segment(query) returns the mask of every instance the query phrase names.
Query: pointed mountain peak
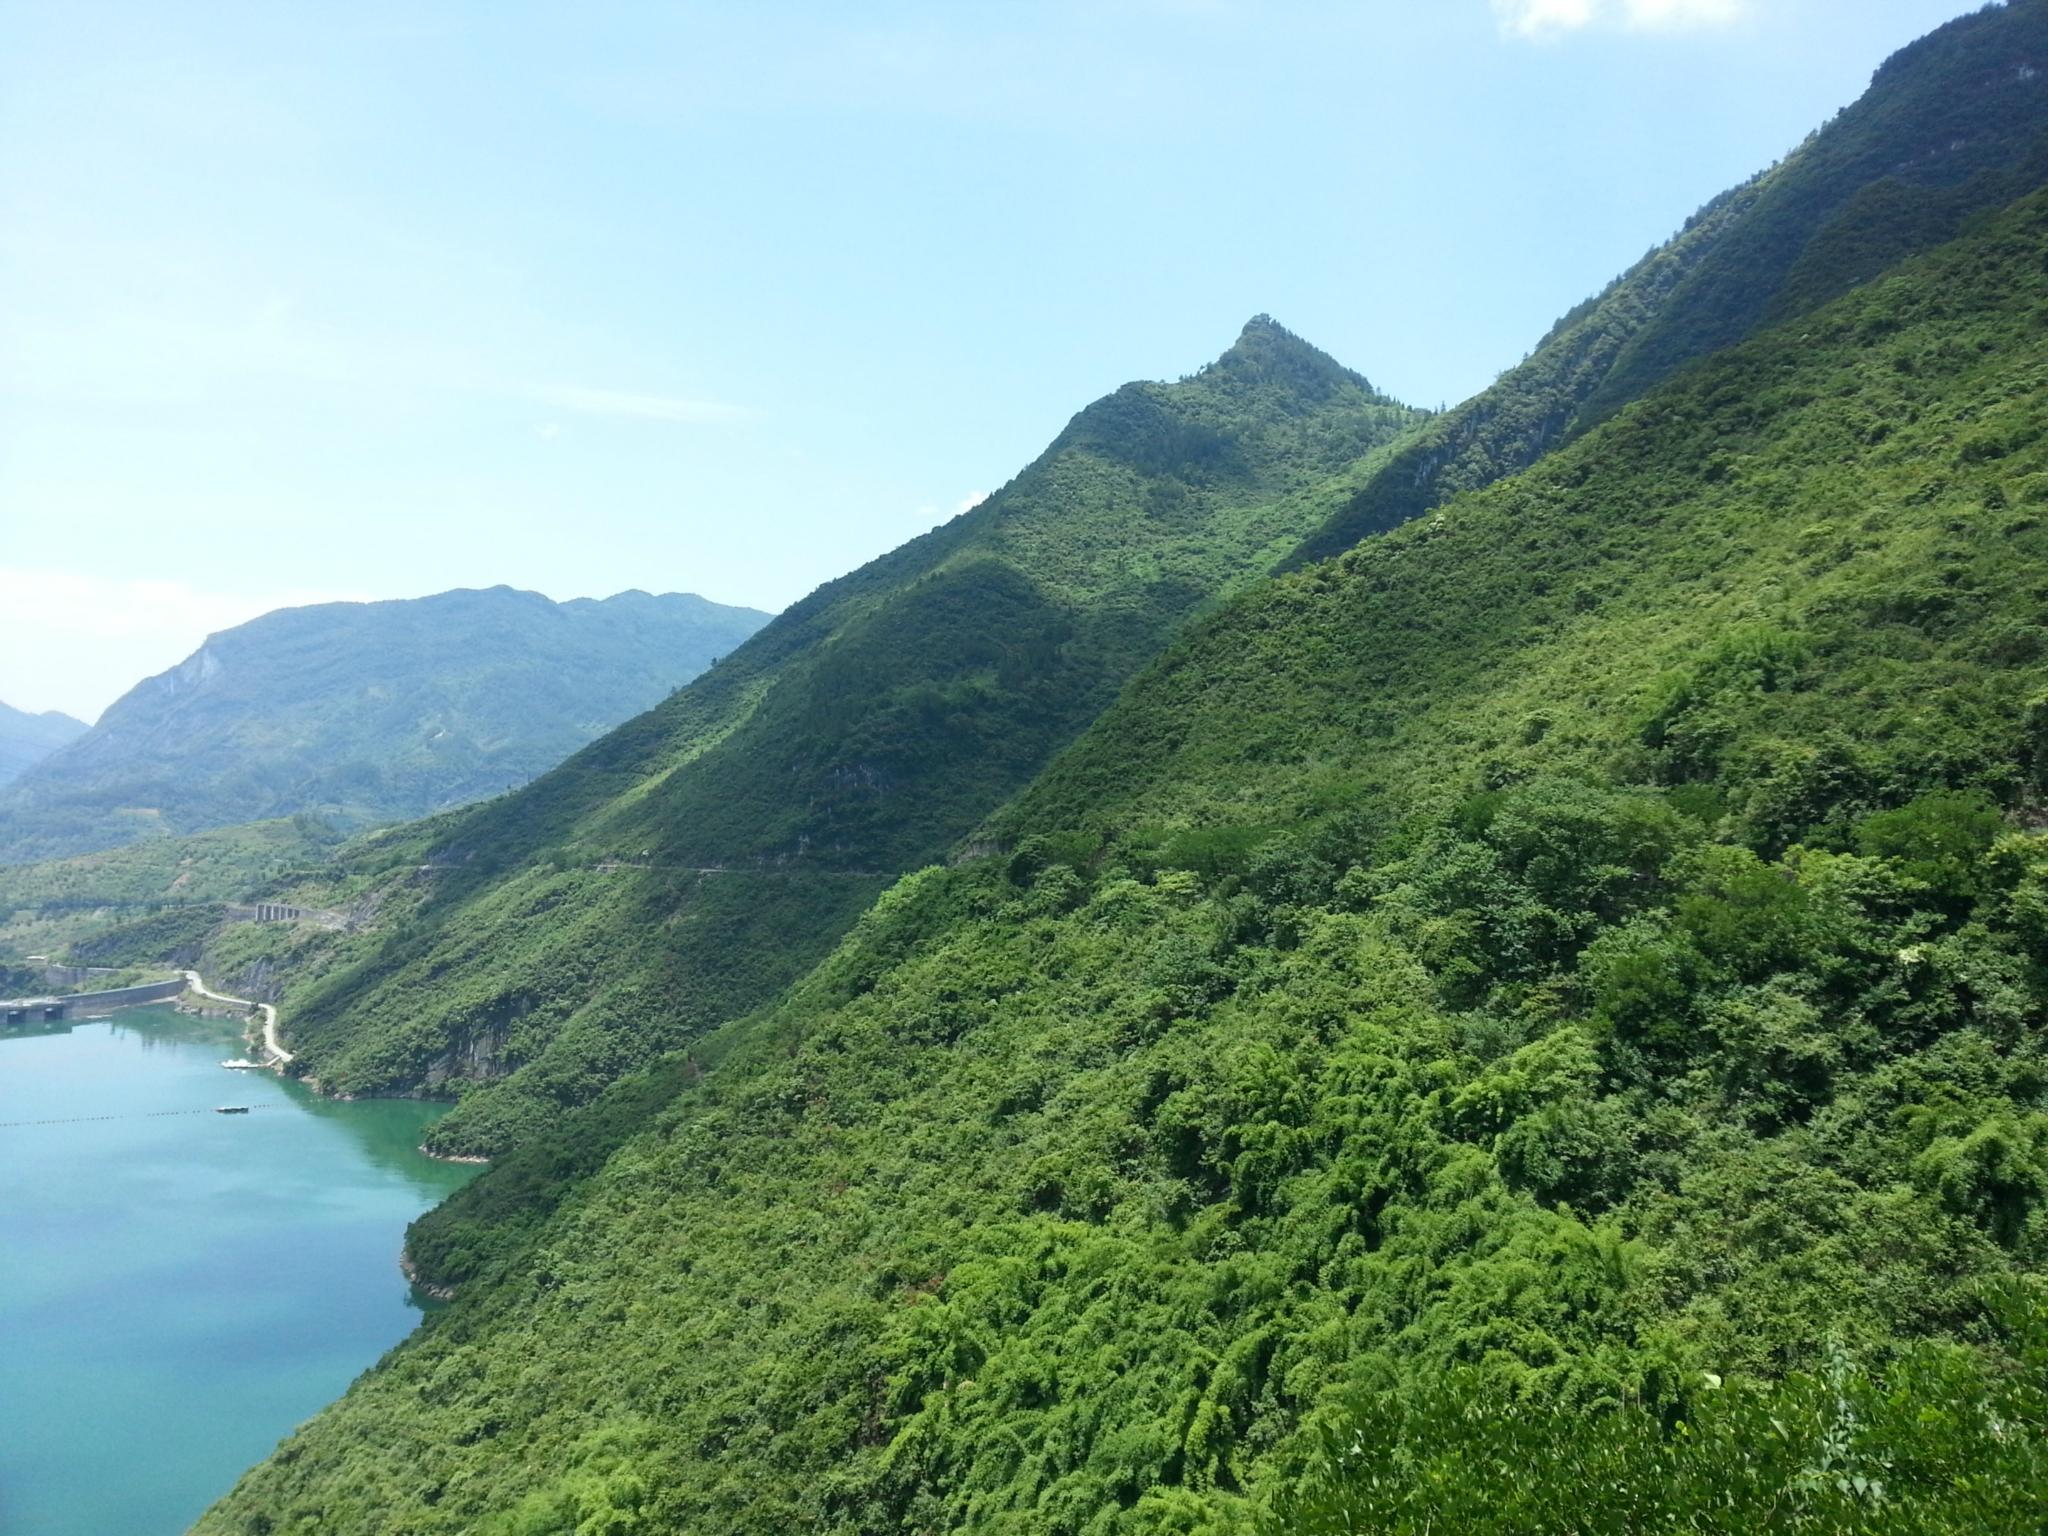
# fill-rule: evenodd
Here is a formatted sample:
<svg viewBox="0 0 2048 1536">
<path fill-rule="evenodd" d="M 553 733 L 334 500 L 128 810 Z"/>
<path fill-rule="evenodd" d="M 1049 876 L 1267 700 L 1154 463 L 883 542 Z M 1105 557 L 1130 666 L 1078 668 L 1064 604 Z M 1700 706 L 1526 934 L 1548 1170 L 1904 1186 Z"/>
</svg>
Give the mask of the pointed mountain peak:
<svg viewBox="0 0 2048 1536">
<path fill-rule="evenodd" d="M 1232 346 L 1198 376 L 1242 386 L 1277 386 L 1319 398 L 1340 387 L 1352 386 L 1378 396 L 1366 379 L 1278 323 L 1263 312 L 1249 319 Z"/>
<path fill-rule="evenodd" d="M 1263 339 L 1278 344 L 1289 344 L 1314 352 L 1318 351 L 1269 315 L 1262 312 L 1251 317 L 1242 328 L 1235 347 L 1240 348 Z"/>
</svg>

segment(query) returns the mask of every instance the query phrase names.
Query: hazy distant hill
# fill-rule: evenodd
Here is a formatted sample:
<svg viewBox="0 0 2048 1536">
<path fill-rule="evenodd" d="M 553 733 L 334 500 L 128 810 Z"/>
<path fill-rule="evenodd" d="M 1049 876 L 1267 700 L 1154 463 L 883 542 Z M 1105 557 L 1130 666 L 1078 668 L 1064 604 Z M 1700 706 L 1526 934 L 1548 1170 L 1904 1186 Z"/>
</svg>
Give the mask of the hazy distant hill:
<svg viewBox="0 0 2048 1536">
<path fill-rule="evenodd" d="M 89 729 L 85 723 L 56 710 L 35 714 L 22 711 L 0 702 L 0 784 L 9 783 L 36 762 L 81 736 Z"/>
<path fill-rule="evenodd" d="M 183 663 L 130 689 L 89 731 L 24 772 L 0 797 L 0 861 L 11 862 L 110 846 L 145 837 L 318 810 L 365 822 L 413 817 L 486 796 L 524 782 L 685 683 L 757 630 L 770 616 L 684 594 L 623 593 L 608 599 L 565 602 L 501 586 L 398 601 L 329 604 L 276 611 L 213 636 Z"/>
</svg>

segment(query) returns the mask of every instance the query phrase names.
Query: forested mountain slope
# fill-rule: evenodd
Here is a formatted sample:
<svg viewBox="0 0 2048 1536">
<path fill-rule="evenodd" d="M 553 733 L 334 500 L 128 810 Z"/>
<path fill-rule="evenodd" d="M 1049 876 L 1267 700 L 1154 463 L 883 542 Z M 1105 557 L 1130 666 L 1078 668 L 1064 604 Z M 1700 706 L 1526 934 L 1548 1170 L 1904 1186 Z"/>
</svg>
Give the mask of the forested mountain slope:
<svg viewBox="0 0 2048 1536">
<path fill-rule="evenodd" d="M 1536 468 L 1327 564 L 1257 587 L 1194 629 L 985 833 L 1003 852 L 901 880 L 815 973 L 631 1106 L 650 1120 L 525 1243 L 466 1224 L 491 1183 L 419 1224 L 414 1256 L 461 1296 L 209 1514 L 202 1531 L 1225 1532 L 1291 1488 L 1336 1490 L 1304 1517 L 1339 1530 L 1344 1497 L 1372 1529 L 1505 1529 L 1496 1511 L 1567 1511 L 1542 1529 L 2039 1530 L 2045 1514 L 2039 1332 L 2000 1342 L 2048 1254 L 2048 839 L 2038 829 L 2048 756 L 2048 198 L 2036 197 L 1953 245 L 1676 379 Z M 1757 1398 L 1749 1381 L 1811 1366 L 1833 1387 L 1788 1388 L 1705 1480 L 1587 1449 L 1645 1414 L 1657 1437 Z M 1445 1420 L 1375 1411 L 1468 1379 L 1488 1405 Z M 1527 1426 L 1467 1463 L 1410 1434 L 1478 1437 L 1481 1422 Z M 1337 1466 L 1308 1470 L 1322 1419 L 1359 1437 Z"/>
<path fill-rule="evenodd" d="M 800 602 L 697 682 L 522 791 L 392 841 L 394 866 L 436 888 L 372 955 L 333 970 L 289 1000 L 289 1036 L 302 1066 L 332 1090 L 366 1092 L 480 1084 L 435 1131 L 443 1150 L 495 1152 L 632 1067 L 761 1002 L 809 968 L 895 875 L 941 855 L 1078 733 L 1193 611 L 1271 567 L 1329 512 L 1326 483 L 1419 418 L 1263 316 L 1216 362 L 1177 384 L 1131 384 L 1082 411 L 1038 460 L 980 506 Z"/>
<path fill-rule="evenodd" d="M 1709 203 L 1673 238 L 1555 325 L 1530 357 L 1471 400 L 1440 416 L 1371 475 L 1300 549 L 1296 564 L 1326 558 L 1449 499 L 1522 469 L 1691 361 L 1807 311 L 1908 256 L 1954 237 L 1970 213 L 1999 207 L 2048 178 L 2048 0 L 2018 0 L 1955 20 L 1903 49 L 1880 68 L 1867 92 L 1771 169 Z"/>
<path fill-rule="evenodd" d="M 88 728 L 83 722 L 57 711 L 30 713 L 0 703 L 0 785 L 11 781 L 34 763 L 84 734 Z"/>
<path fill-rule="evenodd" d="M 0 794 L 0 862 L 19 863 L 307 811 L 324 812 L 358 824 L 414 818 L 521 784 L 690 679 L 765 623 L 768 615 L 683 594 L 622 593 L 605 600 L 551 601 L 540 594 L 497 587 L 399 601 L 327 604 L 279 610 L 213 635 L 181 665 L 139 684 L 108 708 L 91 730 L 27 770 Z"/>
<path fill-rule="evenodd" d="M 344 1091 L 384 1091 L 521 1077 L 465 1105 L 436 1132 L 445 1150 L 499 1150 L 641 1060 L 763 1000 L 813 962 L 893 874 L 937 855 L 1096 711 L 1182 615 L 1243 574 L 1336 551 L 1527 464 L 1683 358 L 1712 349 L 1756 320 L 1806 309 L 2031 184 L 2048 124 L 2048 31 L 2048 0 L 2026 1 L 1959 20 L 1889 61 L 1865 97 L 1772 171 L 1714 201 L 1677 238 L 1558 324 L 1528 361 L 1479 397 L 1373 454 L 1390 419 L 1358 439 L 1243 432 L 1241 409 L 1136 385 L 1085 413 L 1035 470 L 1064 455 L 1086 472 L 1022 477 L 997 503 L 821 590 L 675 701 L 613 734 L 540 785 L 403 843 L 443 888 L 415 923 L 369 960 L 334 971 L 292 1006 L 308 1069 Z M 1303 352 L 1295 385 L 1319 399 L 1335 366 Z M 874 610 L 906 582 L 937 583 L 889 619 Z M 1638 338 L 1655 339 L 1656 361 L 1638 361 Z M 1072 631 L 1070 604 L 1093 615 Z"/>
</svg>

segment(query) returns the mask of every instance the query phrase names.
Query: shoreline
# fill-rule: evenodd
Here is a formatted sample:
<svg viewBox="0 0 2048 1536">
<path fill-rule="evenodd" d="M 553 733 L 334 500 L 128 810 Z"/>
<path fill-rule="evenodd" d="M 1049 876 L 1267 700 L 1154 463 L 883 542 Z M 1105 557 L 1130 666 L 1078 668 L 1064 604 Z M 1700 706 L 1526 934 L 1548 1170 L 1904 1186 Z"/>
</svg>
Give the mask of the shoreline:
<svg viewBox="0 0 2048 1536">
<path fill-rule="evenodd" d="M 202 999 L 247 1010 L 254 1010 L 260 1021 L 260 1030 L 254 1027 L 255 1020 L 250 1020 L 252 1027 L 245 1031 L 245 1041 L 252 1046 L 259 1046 L 265 1054 L 264 1067 L 284 1075 L 286 1066 L 294 1059 L 292 1053 L 286 1051 L 277 1038 L 277 1010 L 274 1004 L 229 996 L 211 990 L 196 970 L 187 969 L 183 973 L 189 990 Z"/>
<path fill-rule="evenodd" d="M 399 1268 L 411 1287 L 435 1301 L 445 1303 L 455 1300 L 457 1288 L 451 1285 L 442 1285 L 426 1280 L 420 1276 L 410 1253 L 402 1247 L 399 1257 Z"/>
<path fill-rule="evenodd" d="M 195 1004 L 180 1003 L 199 1015 L 244 1021 L 243 1040 L 252 1049 L 263 1051 L 265 1059 L 257 1065 L 287 1077 L 286 1066 L 296 1058 L 277 1041 L 277 1009 L 273 1004 L 228 996 L 209 989 L 197 971 L 187 970 L 185 974 L 189 994 L 202 1000 Z M 450 1164 L 487 1165 L 491 1159 L 484 1155 L 435 1153 L 422 1143 L 414 1150 L 432 1160 Z M 327 1094 L 316 1077 L 306 1076 L 297 1080 L 315 1094 L 343 1103 L 357 1097 L 350 1094 Z M 418 1099 L 420 1095 L 393 1095 L 397 1098 Z"/>
</svg>

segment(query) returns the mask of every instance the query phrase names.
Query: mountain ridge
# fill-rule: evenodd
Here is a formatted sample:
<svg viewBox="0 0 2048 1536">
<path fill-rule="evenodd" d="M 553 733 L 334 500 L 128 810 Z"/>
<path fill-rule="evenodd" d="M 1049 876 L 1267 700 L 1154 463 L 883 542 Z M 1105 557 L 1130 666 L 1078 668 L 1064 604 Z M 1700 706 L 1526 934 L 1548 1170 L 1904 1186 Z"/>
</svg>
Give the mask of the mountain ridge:
<svg viewBox="0 0 2048 1536">
<path fill-rule="evenodd" d="M 58 710 L 35 712 L 22 711 L 0 701 L 0 785 L 6 785 L 36 763 L 86 733 L 91 728 L 84 722 Z"/>
<path fill-rule="evenodd" d="M 1280 577 L 1217 583 L 1075 736 L 981 817 L 867 902 L 819 962 L 638 1061 L 624 1049 L 672 1021 L 656 986 L 599 1029 L 518 1038 L 529 977 L 464 960 L 526 923 L 560 936 L 563 968 L 615 926 L 664 946 L 703 911 L 701 882 L 631 908 L 591 899 L 609 858 L 732 852 L 705 817 L 765 764 L 888 773 L 863 725 L 897 701 L 860 661 L 812 674 L 819 757 L 717 754 L 793 717 L 755 673 L 719 680 L 742 700 L 714 740 L 601 743 L 557 784 L 405 843 L 527 863 L 527 873 L 469 890 L 387 979 L 449 988 L 543 1069 L 513 1095 L 471 1091 L 446 1145 L 503 1148 L 495 1166 L 408 1235 L 416 1271 L 458 1291 L 453 1310 L 249 1476 L 205 1530 L 317 1517 L 341 1529 L 998 1531 L 1026 1535 L 1289 1530 L 1288 1488 L 1319 1489 L 1329 1530 L 1370 1506 L 1393 1528 L 1488 1528 L 1475 1500 L 1555 1528 L 1741 1528 L 2030 1530 L 2040 1524 L 2048 1403 L 2033 1389 L 2048 1312 L 2048 1115 L 2038 1023 L 2048 991 L 2044 767 L 2048 204 L 2029 182 L 2039 98 L 1955 94 L 1954 47 L 2026 52 L 2048 9 L 2032 1 L 1964 18 L 1882 75 L 1847 126 L 1723 198 L 1552 333 L 1530 372 L 1359 457 L 1273 464 L 1268 485 L 1328 513 Z M 1112 535 L 1041 551 L 1023 588 L 969 583 L 997 534 L 1031 551 L 1031 520 L 992 516 L 901 561 L 937 606 L 1013 618 L 1037 595 L 1244 470 L 1256 448 L 1134 386 L 1069 424 L 1093 466 L 1180 465 L 1164 489 L 1117 481 Z M 859 792 L 828 808 L 732 802 L 765 872 L 858 849 Z M 1900 93 L 2013 127 L 1959 183 L 1899 181 L 1925 124 L 1885 115 Z M 405 995 L 355 974 L 299 994 L 342 1039 Z M 1725 1402 L 1753 1412 L 1701 1481 L 1677 1487 L 1670 1448 Z M 1589 1457 L 1587 1425 L 1647 1427 L 1640 1474 Z M 1507 1429 L 1486 1474 L 1456 1460 L 1479 1406 Z M 503 832 L 552 798 L 577 809 L 513 850 Z M 1720 253 L 1796 235 L 1732 288 Z M 451 1036 L 375 1041 L 384 1065 Z M 1400 1410 L 1444 1387 L 1454 1412 Z M 768 931 L 723 929 L 741 955 Z"/>
<path fill-rule="evenodd" d="M 769 617 L 682 594 L 557 604 L 541 594 L 500 586 L 371 603 L 336 603 L 278 610 L 212 635 L 180 663 L 141 682 L 107 709 L 93 727 L 0 792 L 0 854 L 13 862 L 87 851 L 162 832 L 180 833 L 311 810 L 363 823 L 413 816 L 520 782 L 697 673 Z"/>
<path fill-rule="evenodd" d="M 1784 323 L 1907 257 L 1953 238 L 1969 215 L 1995 210 L 2048 178 L 2048 8 L 2038 0 L 2018 0 L 1958 17 L 1892 55 L 1874 73 L 1869 89 L 1778 163 L 1708 202 L 1676 234 L 1554 324 L 1532 354 L 1484 391 L 1440 416 L 1365 484 L 1294 554 L 1294 566 L 1337 555 L 1363 538 L 1419 516 L 1454 494 L 1516 472 L 1611 415 L 1649 387 L 1765 324 Z"/>
<path fill-rule="evenodd" d="M 438 884 L 402 934 L 309 982 L 292 1000 L 293 1051 L 321 1085 L 344 1092 L 440 1090 L 466 1078 L 464 1102 L 434 1130 L 438 1151 L 498 1152 L 626 1070 L 761 1002 L 820 956 L 892 878 L 944 852 L 1075 733 L 1185 619 L 1273 566 L 1326 511 L 1314 498 L 1325 477 L 1372 455 L 1424 414 L 1398 404 L 1267 317 L 1256 318 L 1211 365 L 1175 383 L 1129 383 L 1079 410 L 1039 456 L 980 504 L 799 601 L 703 677 L 516 792 L 406 833 L 393 847 L 394 873 L 432 864 Z M 660 947 L 631 942 L 649 928 L 664 935 Z"/>
</svg>

